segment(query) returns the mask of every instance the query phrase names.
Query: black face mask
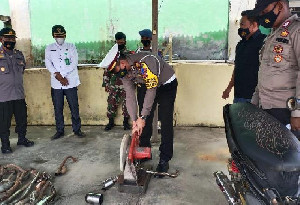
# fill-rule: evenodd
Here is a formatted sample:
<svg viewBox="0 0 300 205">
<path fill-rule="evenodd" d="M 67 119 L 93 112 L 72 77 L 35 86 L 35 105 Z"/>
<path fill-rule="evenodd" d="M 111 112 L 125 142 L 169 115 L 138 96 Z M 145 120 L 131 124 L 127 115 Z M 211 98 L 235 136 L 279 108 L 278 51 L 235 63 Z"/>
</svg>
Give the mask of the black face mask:
<svg viewBox="0 0 300 205">
<path fill-rule="evenodd" d="M 249 28 L 245 29 L 243 28 L 239 28 L 238 30 L 238 34 L 242 39 L 246 39 L 246 38 L 250 33 L 250 32 Z"/>
<path fill-rule="evenodd" d="M 4 41 L 3 46 L 9 50 L 13 50 L 15 47 L 16 42 L 6 41 Z"/>
<path fill-rule="evenodd" d="M 114 74 L 118 77 L 121 78 L 125 77 L 128 73 L 127 68 L 126 70 L 126 66 L 124 69 L 120 69 L 120 71 Z"/>
<path fill-rule="evenodd" d="M 142 43 L 144 47 L 149 47 L 151 44 L 151 40 L 141 40 L 141 44 Z"/>
<path fill-rule="evenodd" d="M 118 46 L 118 50 L 120 51 L 124 49 L 125 48 L 125 44 L 121 44 L 119 45 Z"/>
<path fill-rule="evenodd" d="M 274 12 L 274 10 L 277 4 L 276 4 L 273 9 L 269 12 L 261 16 L 259 16 L 259 24 L 264 27 L 267 28 L 272 28 L 278 17 L 281 11 L 276 15 Z"/>
</svg>

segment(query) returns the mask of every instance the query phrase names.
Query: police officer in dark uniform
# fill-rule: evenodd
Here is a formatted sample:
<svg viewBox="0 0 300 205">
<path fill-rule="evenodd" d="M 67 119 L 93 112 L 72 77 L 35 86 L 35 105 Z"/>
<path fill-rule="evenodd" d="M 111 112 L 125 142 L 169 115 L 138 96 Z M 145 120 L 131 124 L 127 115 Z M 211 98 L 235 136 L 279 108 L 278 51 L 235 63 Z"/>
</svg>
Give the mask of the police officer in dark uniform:
<svg viewBox="0 0 300 205">
<path fill-rule="evenodd" d="M 23 83 L 23 77 L 25 66 L 25 60 L 23 55 L 21 51 L 14 49 L 16 42 L 16 34 L 14 30 L 10 28 L 3 28 L 0 32 L 0 40 L 2 44 L 0 48 L 0 117 L 0 136 L 2 145 L 1 150 L 3 154 L 12 153 L 9 140 L 10 132 L 11 120 L 13 115 L 15 116 L 16 124 L 15 132 L 18 133 L 18 140 L 17 145 L 22 145 L 26 147 L 30 147 L 34 145 L 34 142 L 29 140 L 25 137 L 27 129 L 27 108 L 25 100 L 24 90 Z"/>
</svg>

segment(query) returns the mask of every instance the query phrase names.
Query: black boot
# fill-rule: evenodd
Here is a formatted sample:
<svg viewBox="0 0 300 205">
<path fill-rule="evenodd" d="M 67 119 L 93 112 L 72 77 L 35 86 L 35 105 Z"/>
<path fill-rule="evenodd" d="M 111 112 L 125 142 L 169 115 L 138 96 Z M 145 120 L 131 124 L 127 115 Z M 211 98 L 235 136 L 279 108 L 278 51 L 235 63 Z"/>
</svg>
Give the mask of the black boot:
<svg viewBox="0 0 300 205">
<path fill-rule="evenodd" d="M 161 158 L 157 166 L 156 171 L 159 172 L 168 172 L 169 168 L 169 164 L 168 161 L 166 161 L 162 159 Z M 165 177 L 162 175 L 155 175 L 155 177 L 161 178 Z"/>
<path fill-rule="evenodd" d="M 73 133 L 79 138 L 84 138 L 86 136 L 84 132 L 83 133 L 80 129 L 77 131 Z"/>
<path fill-rule="evenodd" d="M 64 132 L 56 132 L 51 138 L 51 140 L 55 140 L 60 138 L 64 136 Z"/>
<path fill-rule="evenodd" d="M 105 129 L 105 131 L 109 131 L 110 130 L 115 126 L 114 122 L 114 118 L 109 118 L 109 122 L 106 126 Z"/>
<path fill-rule="evenodd" d="M 128 117 L 124 117 L 123 126 L 125 131 L 126 130 L 130 130 L 131 128 L 131 127 L 128 121 L 129 121 L 129 118 Z"/>
<path fill-rule="evenodd" d="M 22 145 L 26 147 L 30 147 L 34 146 L 34 142 L 29 140 L 24 136 L 19 136 L 18 139 L 17 145 Z"/>
<path fill-rule="evenodd" d="M 8 137 L 2 137 L 1 140 L 2 145 L 1 150 L 3 154 L 13 153 L 12 152 L 12 150 L 10 146 L 10 142 Z"/>
</svg>

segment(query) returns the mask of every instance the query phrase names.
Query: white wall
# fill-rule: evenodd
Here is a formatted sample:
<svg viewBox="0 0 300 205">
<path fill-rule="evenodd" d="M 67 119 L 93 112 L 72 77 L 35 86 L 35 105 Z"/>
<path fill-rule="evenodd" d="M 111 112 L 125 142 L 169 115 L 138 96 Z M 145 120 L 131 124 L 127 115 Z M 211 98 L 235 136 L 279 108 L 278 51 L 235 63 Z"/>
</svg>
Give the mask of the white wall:
<svg viewBox="0 0 300 205">
<path fill-rule="evenodd" d="M 29 1 L 31 0 L 9 0 L 10 13 L 12 25 L 12 28 L 16 31 L 17 39 L 16 48 L 22 50 L 26 60 L 27 66 L 30 66 L 32 57 L 31 52 L 31 35 L 30 18 Z"/>
</svg>

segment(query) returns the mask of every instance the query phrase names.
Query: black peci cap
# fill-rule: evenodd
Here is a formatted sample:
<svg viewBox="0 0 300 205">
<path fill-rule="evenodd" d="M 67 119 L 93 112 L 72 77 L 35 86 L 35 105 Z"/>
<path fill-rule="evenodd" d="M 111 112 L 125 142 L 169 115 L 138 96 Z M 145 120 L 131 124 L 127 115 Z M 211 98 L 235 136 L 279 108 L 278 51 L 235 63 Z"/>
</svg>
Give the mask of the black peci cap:
<svg viewBox="0 0 300 205">
<path fill-rule="evenodd" d="M 52 27 L 52 36 L 55 37 L 60 38 L 58 37 L 65 38 L 66 36 L 66 32 L 65 28 L 61 25 L 56 25 Z"/>
</svg>

